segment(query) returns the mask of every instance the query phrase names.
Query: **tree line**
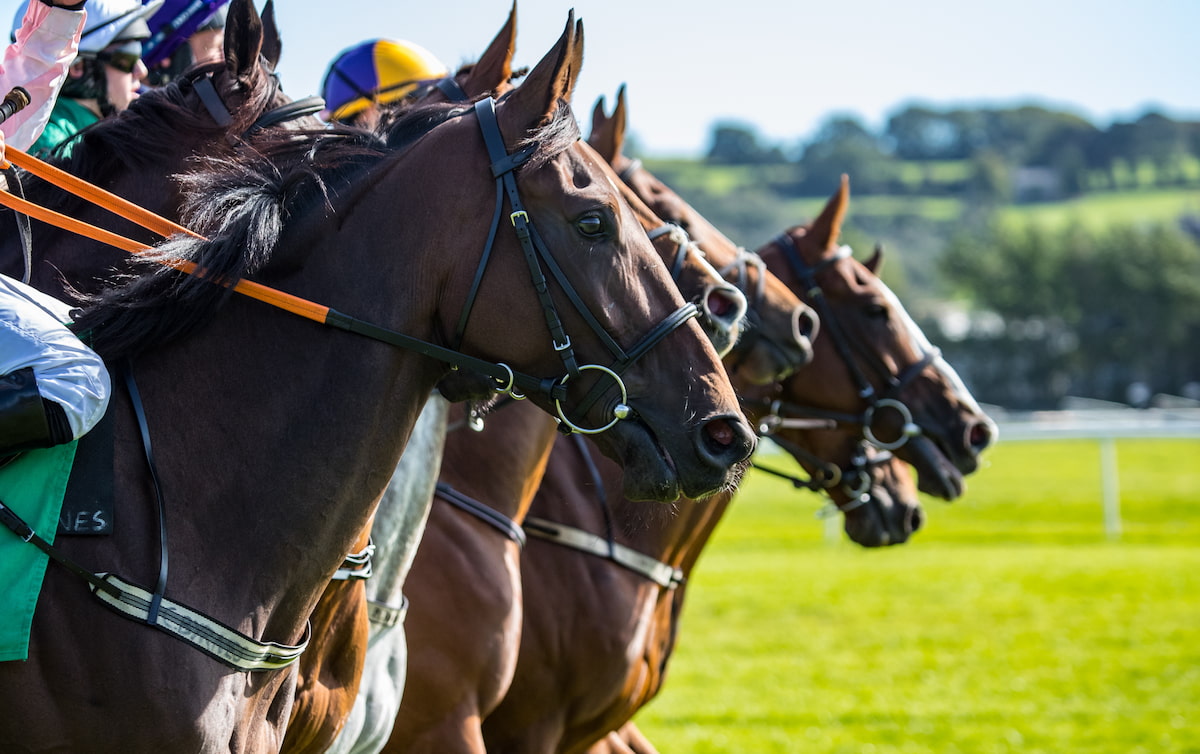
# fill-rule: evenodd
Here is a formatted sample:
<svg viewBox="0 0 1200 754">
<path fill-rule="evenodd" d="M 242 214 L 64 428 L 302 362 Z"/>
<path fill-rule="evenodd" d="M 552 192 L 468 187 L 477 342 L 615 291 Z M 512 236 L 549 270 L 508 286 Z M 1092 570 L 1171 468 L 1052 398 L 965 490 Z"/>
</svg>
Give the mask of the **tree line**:
<svg viewBox="0 0 1200 754">
<path fill-rule="evenodd" d="M 999 209 L 1017 202 L 1057 200 L 1088 193 L 1134 188 L 1200 188 L 1200 123 L 1173 120 L 1155 111 L 1101 128 L 1076 115 L 1034 106 L 943 110 L 912 105 L 896 112 L 878 134 L 848 115 L 831 117 L 808 142 L 792 147 L 764 142 L 749 126 L 727 123 L 714 125 L 708 151 L 697 167 L 750 172 L 753 183 L 724 194 L 697 183 L 681 193 L 712 221 L 749 248 L 796 221 L 794 206 L 799 197 L 828 197 L 843 173 L 850 174 L 854 195 L 946 196 L 960 201 L 964 210 L 952 219 L 939 220 L 901 212 L 889 217 L 850 210 L 846 239 L 865 252 L 877 240 L 899 252 L 900 267 L 889 261 L 884 275 L 981 401 L 1018 409 L 1055 409 L 1067 395 L 1141 404 L 1155 392 L 1200 397 L 1200 214 L 1170 222 L 1046 227 L 999 222 Z M 651 166 L 672 186 L 692 175 L 678 165 Z"/>
<path fill-rule="evenodd" d="M 912 105 L 891 114 L 882 132 L 873 132 L 852 115 L 837 115 L 826 120 L 811 139 L 792 147 L 764 141 L 750 125 L 718 122 L 713 128 L 704 161 L 713 165 L 789 165 L 792 169 L 773 188 L 782 195 L 821 196 L 843 171 L 853 175 L 858 193 L 960 195 L 987 201 L 1064 198 L 1092 191 L 1135 187 L 1200 185 L 1200 122 L 1178 121 L 1152 110 L 1133 120 L 1100 127 L 1073 113 L 1029 105 L 1005 108 L 943 109 Z M 970 168 L 949 179 L 914 180 L 900 169 L 901 165 L 964 161 Z"/>
<path fill-rule="evenodd" d="M 1019 228 L 994 223 L 978 231 L 959 233 L 940 256 L 942 275 L 972 304 L 959 332 L 945 332 L 945 318 L 931 318 L 923 325 L 984 401 L 1014 408 L 1055 408 L 1068 395 L 1143 405 L 1158 392 L 1200 398 L 1200 242 L 1167 224 L 1123 225 L 1096 230 L 1074 225 L 1052 230 L 1031 225 Z"/>
</svg>

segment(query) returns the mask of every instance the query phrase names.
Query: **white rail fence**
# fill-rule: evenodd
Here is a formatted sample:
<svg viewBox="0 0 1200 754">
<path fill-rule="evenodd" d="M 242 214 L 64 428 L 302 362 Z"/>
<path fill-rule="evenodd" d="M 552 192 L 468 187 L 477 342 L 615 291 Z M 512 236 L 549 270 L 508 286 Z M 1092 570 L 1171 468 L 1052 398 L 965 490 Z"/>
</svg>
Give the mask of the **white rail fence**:
<svg viewBox="0 0 1200 754">
<path fill-rule="evenodd" d="M 1196 402 L 1175 401 L 1179 407 L 1129 408 L 1114 404 L 1076 399 L 1068 402 L 1065 410 L 1038 412 L 1010 412 L 989 406 L 985 410 L 999 425 L 999 443 L 1071 439 L 1094 439 L 1099 443 L 1102 502 L 1105 532 L 1110 539 L 1119 539 L 1122 532 L 1117 440 L 1127 438 L 1200 438 L 1200 407 L 1191 407 Z"/>
</svg>

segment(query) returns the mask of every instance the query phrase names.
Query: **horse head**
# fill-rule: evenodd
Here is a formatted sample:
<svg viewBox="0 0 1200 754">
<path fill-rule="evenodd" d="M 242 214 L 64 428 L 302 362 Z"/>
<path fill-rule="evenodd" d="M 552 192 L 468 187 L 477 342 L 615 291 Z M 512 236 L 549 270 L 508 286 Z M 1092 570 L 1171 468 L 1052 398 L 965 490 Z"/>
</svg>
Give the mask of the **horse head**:
<svg viewBox="0 0 1200 754">
<path fill-rule="evenodd" d="M 668 323 L 687 308 L 639 220 L 617 190 L 604 163 L 578 139 L 578 128 L 568 106 L 582 59 L 582 26 L 571 19 L 558 44 L 536 65 L 522 83 L 496 103 L 496 117 L 507 152 L 529 151 L 531 134 L 538 133 L 558 147 L 533 151 L 516 176 L 538 234 L 563 272 L 559 292 L 572 299 L 569 286 L 598 286 L 598 299 L 587 306 L 563 308 L 563 320 L 577 349 L 589 348 L 588 369 L 568 378 L 566 403 L 531 394 L 530 398 L 575 426 L 608 426 L 618 403 L 631 407 L 636 419 L 618 421 L 595 438 L 603 450 L 626 467 L 626 492 L 635 499 L 673 499 L 681 493 L 694 497 L 728 486 L 734 479 L 729 467 L 739 465 L 752 445 L 737 409 L 729 411 L 732 393 L 721 371 L 708 371 L 716 355 L 706 341 L 701 352 L 692 337 L 701 333 L 698 324 L 687 320 L 676 328 Z M 511 294 L 489 315 L 479 300 L 470 322 L 489 349 L 504 341 L 515 308 Z M 534 300 L 521 319 L 545 319 Z M 563 369 L 549 361 L 539 369 Z"/>
<path fill-rule="evenodd" d="M 815 478 L 821 479 L 835 503 L 847 513 L 847 531 L 864 544 L 901 542 L 921 521 L 909 474 L 892 465 L 892 454 L 918 470 L 922 491 L 951 501 L 963 492 L 963 477 L 977 469 L 979 456 L 996 434 L 994 425 L 877 274 L 880 252 L 863 264 L 854 259 L 849 248 L 836 243 L 848 205 L 848 181 L 846 177 L 813 224 L 793 227 L 758 251 L 770 268 L 794 290 L 804 291 L 822 319 L 822 335 L 814 343 L 814 364 L 783 383 L 782 391 L 766 399 L 753 413 L 786 445 Z M 884 514 L 863 501 L 892 508 Z M 881 479 L 887 490 L 872 489 Z M 872 515 L 882 531 L 865 519 Z M 882 466 L 886 471 L 873 475 L 872 470 Z"/>
<path fill-rule="evenodd" d="M 692 239 L 707 260 L 740 289 L 747 299 L 749 306 L 739 341 L 725 358 L 727 370 L 736 383 L 763 384 L 781 380 L 812 359 L 812 340 L 819 324 L 815 313 L 767 269 L 760 259 L 732 242 L 681 197 L 635 160 L 623 153 L 627 118 L 625 89 L 622 85 L 611 117 L 606 114 L 602 97 L 593 110 L 590 143 L 608 162 L 621 179 L 660 218 L 683 229 Z"/>
</svg>

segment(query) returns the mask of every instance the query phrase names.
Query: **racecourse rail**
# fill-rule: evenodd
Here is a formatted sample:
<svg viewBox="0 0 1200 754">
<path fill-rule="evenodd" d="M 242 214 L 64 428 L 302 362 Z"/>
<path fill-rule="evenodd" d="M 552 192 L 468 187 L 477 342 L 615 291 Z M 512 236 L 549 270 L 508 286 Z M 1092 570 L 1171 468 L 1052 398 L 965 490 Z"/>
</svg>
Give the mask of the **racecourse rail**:
<svg viewBox="0 0 1200 754">
<path fill-rule="evenodd" d="M 1076 439 L 1095 440 L 1099 448 L 1102 511 L 1106 536 L 1112 540 L 1120 539 L 1122 531 L 1117 440 L 1131 438 L 1200 438 L 1200 401 L 1157 395 L 1152 408 L 1134 408 L 1110 402 L 1068 398 L 1063 409 L 1050 411 L 1011 411 L 995 406 L 984 406 L 984 411 L 998 424 L 998 443 Z M 835 509 L 828 506 L 817 513 L 824 521 L 824 538 L 831 543 L 842 539 L 842 521 Z M 759 452 L 770 454 L 780 452 L 770 444 L 764 444 Z"/>
<path fill-rule="evenodd" d="M 984 407 L 986 411 L 999 425 L 999 443 L 1071 439 L 1093 439 L 1099 444 L 1102 499 L 1105 533 L 1111 539 L 1119 539 L 1122 532 L 1120 496 L 1116 440 L 1128 438 L 1200 438 L 1200 402 L 1161 397 L 1156 402 L 1164 405 L 1147 408 L 1133 408 L 1105 402 L 1080 399 L 1067 399 L 1065 409 L 1054 411 L 1010 412 L 1000 408 Z"/>
</svg>

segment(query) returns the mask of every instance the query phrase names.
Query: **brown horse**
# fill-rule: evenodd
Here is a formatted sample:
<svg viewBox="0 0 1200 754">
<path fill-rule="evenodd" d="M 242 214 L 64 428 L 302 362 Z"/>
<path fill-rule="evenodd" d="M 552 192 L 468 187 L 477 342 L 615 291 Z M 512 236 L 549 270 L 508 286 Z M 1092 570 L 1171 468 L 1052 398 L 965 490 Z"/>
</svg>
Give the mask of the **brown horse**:
<svg viewBox="0 0 1200 754">
<path fill-rule="evenodd" d="M 491 414 L 475 434 L 461 429 L 449 435 L 444 452 L 439 490 L 405 589 L 411 601 L 405 627 L 411 648 L 404 703 L 400 706 L 386 751 L 483 751 L 480 723 L 504 694 L 515 663 L 520 626 L 519 551 L 525 537 L 519 527 L 542 472 L 555 435 L 542 416 L 515 405 Z M 789 290 L 762 269 L 748 275 L 749 289 L 755 293 L 752 336 L 743 338 L 736 358 L 757 381 L 776 380 L 810 360 L 809 337 L 815 325 L 814 318 Z M 674 269 L 684 270 L 698 262 L 689 241 L 678 231 L 657 236 Z M 709 319 L 729 307 L 712 303 L 714 288 L 710 279 L 690 284 L 685 276 L 676 276 L 685 295 L 697 296 Z M 715 237 L 701 250 L 707 260 L 723 265 L 737 262 L 739 249 L 725 239 Z M 646 208 L 642 225 L 655 234 L 662 223 Z M 629 200 L 636 208 L 641 201 L 633 194 Z M 709 329 L 710 338 L 723 333 Z"/>
<path fill-rule="evenodd" d="M 379 748 L 385 742 L 399 697 L 393 675 L 403 675 L 407 652 L 402 619 L 402 588 L 422 534 L 440 458 L 447 413 L 445 401 L 435 398 L 422 410 L 370 528 L 358 542 L 373 549 L 372 567 L 346 571 L 346 577 L 329 582 L 311 617 L 315 635 L 300 660 L 295 704 L 280 754 L 334 753 Z M 495 97 L 511 89 L 516 26 L 515 5 L 501 28 L 476 63 L 463 65 L 449 78 L 432 85 L 385 112 L 381 133 L 414 102 L 468 101 L 489 93 Z M 387 728 L 379 732 L 377 721 L 386 716 Z M 374 711 L 381 704 L 388 711 L 382 715 Z"/>
<path fill-rule="evenodd" d="M 587 444 L 560 438 L 524 525 L 530 537 L 521 566 L 525 619 L 516 674 L 504 701 L 483 724 L 489 752 L 556 752 L 653 750 L 629 720 L 659 690 L 676 637 L 688 575 L 733 496 L 728 492 L 680 505 L 674 512 L 634 505 L 619 496 L 620 471 L 593 454 Z M 859 326 L 878 317 L 877 311 L 861 306 L 832 309 L 845 330 L 855 336 L 854 369 L 865 363 L 886 363 L 904 378 L 890 381 L 872 372 L 876 389 L 913 404 L 913 414 L 931 434 L 945 426 L 988 422 L 972 410 L 969 394 L 956 394 L 958 383 L 933 368 L 921 342 L 911 342 L 907 330 L 867 331 Z M 831 296 L 852 283 L 881 297 L 886 290 L 869 270 L 838 251 L 836 244 L 847 198 L 844 185 L 812 227 L 793 228 L 788 235 L 805 261 L 821 270 L 819 289 Z M 815 361 L 783 384 L 780 398 L 816 403 L 809 386 L 820 383 L 831 408 L 861 405 L 864 399 L 855 381 L 847 379 L 824 312 L 820 308 L 823 334 L 815 340 Z M 844 436 L 841 448 L 822 458 L 824 463 L 849 468 L 862 428 L 838 427 Z M 886 467 L 887 478 L 901 487 L 872 497 L 911 494 L 911 478 L 905 473 L 893 480 L 894 466 Z M 625 171 L 641 192 L 653 184 L 657 196 L 668 190 L 643 171 Z M 950 393 L 946 407 L 930 404 L 927 382 Z M 670 207 L 651 201 L 652 207 L 670 216 Z M 687 212 L 686 206 L 674 197 L 676 212 Z M 885 469 L 866 467 L 880 480 Z M 907 316 L 900 310 L 890 312 L 899 322 Z M 691 219 L 687 227 L 696 231 L 698 220 Z M 948 412 L 953 422 L 939 421 Z"/>
<path fill-rule="evenodd" d="M 920 526 L 922 515 L 916 493 L 904 464 L 892 460 L 890 453 L 864 445 L 861 433 L 822 432 L 820 428 L 850 415 L 830 413 L 834 408 L 859 406 L 859 400 L 845 387 L 854 381 L 839 352 L 836 335 L 812 340 L 821 357 L 812 359 L 824 369 L 807 368 L 794 375 L 786 388 L 777 382 L 756 385 L 737 361 L 726 360 L 745 407 L 763 433 L 788 449 L 811 475 L 809 479 L 790 478 L 797 487 L 826 492 L 844 517 L 845 528 L 852 540 L 866 547 L 902 543 Z M 638 194 L 646 199 L 663 218 L 680 225 L 703 240 L 719 239 L 732 246 L 725 236 L 660 179 L 623 153 L 625 124 L 627 120 L 624 88 L 620 89 L 612 116 L 606 116 L 601 102 L 594 109 L 590 140 Z M 812 227 L 795 229 L 816 252 L 837 239 L 849 200 L 848 185 L 844 185 Z M 720 266 L 735 280 L 759 274 L 769 266 L 766 277 L 776 285 L 784 285 L 773 273 L 776 269 L 789 281 L 793 274 L 773 259 L 768 246 L 762 255 L 739 250 L 737 263 L 724 263 Z M 810 408 L 803 417 L 778 417 L 769 413 L 785 388 L 798 396 L 813 395 L 825 410 Z M 887 485 L 871 484 L 870 468 L 895 464 L 885 475 L 897 483 Z M 752 280 L 741 284 L 751 298 L 759 284 Z M 811 288 L 791 282 L 792 289 L 803 292 Z"/>
<path fill-rule="evenodd" d="M 607 427 L 596 439 L 626 467 L 625 491 L 630 497 L 671 499 L 730 486 L 754 443 L 713 351 L 634 217 L 592 156 L 580 148 L 569 103 L 581 55 L 573 17 L 558 43 L 511 95 L 470 108 L 436 105 L 415 109 L 390 148 L 352 134 L 266 145 L 197 172 L 188 183 L 190 224 L 213 241 L 178 238 L 159 248 L 162 257 L 193 260 L 207 277 L 182 279 L 174 270 L 143 274 L 90 306 L 76 323 L 106 356 L 136 355 L 136 389 L 114 395 L 115 481 L 121 524 L 111 537 L 60 542 L 59 555 L 107 574 L 84 580 L 67 568 L 48 568 L 34 619 L 29 661 L 0 666 L 0 737 L 12 750 L 165 751 L 276 751 L 293 700 L 295 672 L 285 664 L 303 646 L 306 622 L 326 584 L 366 525 L 427 394 L 453 363 L 483 372 L 579 429 Z M 355 316 L 307 304 L 299 317 L 230 295 L 223 285 L 248 277 L 313 301 L 353 306 Z M 509 202 L 516 233 L 498 231 L 497 193 Z M 539 283 L 550 269 L 547 296 L 521 294 L 531 274 Z M 168 532 L 172 579 L 167 586 L 166 556 L 156 531 Z M 129 579 L 154 584 L 129 604 Z M 486 268 L 475 286 L 478 248 L 487 240 Z M 466 319 L 456 350 L 438 347 Z M 251 673 L 237 656 L 244 650 L 255 656 Z M 187 638 L 193 630 L 208 635 L 201 648 Z"/>
<path fill-rule="evenodd" d="M 557 433 L 544 416 L 515 405 L 491 413 L 478 432 L 455 431 L 447 437 L 436 500 L 405 588 L 411 603 L 405 627 L 411 648 L 405 696 L 385 751 L 483 752 L 480 723 L 503 696 L 515 665 L 520 631 L 519 551 L 524 539 L 520 526 Z M 810 350 L 805 338 L 798 334 L 799 303 L 785 288 L 773 286 L 758 304 L 764 322 L 781 324 L 783 332 L 765 331 L 759 343 L 772 343 L 770 354 L 749 354 L 751 363 L 769 366 L 784 375 L 807 361 Z M 678 270 L 676 278 L 684 296 L 702 301 L 706 319 L 720 324 L 719 312 L 729 312 L 730 304 L 717 295 L 729 285 L 697 254 L 688 252 L 692 244 L 678 231 L 656 235 L 663 257 Z M 653 234 L 663 225 L 647 208 L 639 209 L 644 227 Z M 725 339 L 731 327 L 707 327 L 711 339 Z M 730 253 L 717 247 L 703 253 L 708 259 Z M 636 210 L 641 203 L 635 194 L 628 196 Z"/>
<path fill-rule="evenodd" d="M 265 4 L 261 18 L 248 0 L 234 0 L 229 7 L 224 47 L 226 52 L 225 64 L 199 67 L 166 87 L 148 90 L 127 110 L 86 130 L 62 168 L 167 217 L 178 218 L 181 196 L 174 175 L 186 170 L 188 160 L 229 150 L 250 148 L 277 128 L 318 130 L 324 125 L 313 116 L 322 106 L 318 97 L 292 101 L 280 88 L 274 72 L 282 48 L 270 0 Z M 300 680 L 284 751 L 295 739 L 320 738 L 307 732 L 335 716 L 357 692 L 357 672 L 347 674 L 347 669 L 361 666 L 368 625 L 360 580 L 334 580 L 321 601 L 358 602 L 361 609 L 345 611 L 334 619 L 314 613 L 314 635 L 299 663 Z M 88 290 L 98 283 L 106 267 L 125 269 L 128 256 L 109 247 L 35 221 L 33 241 L 37 259 L 30 276 L 37 287 L 54 290 L 67 278 L 75 290 Z M 150 241 L 141 227 L 113 218 L 93 205 L 33 177 L 23 180 L 27 194 L 40 204 L 54 206 L 71 216 Z M 10 275 L 23 275 L 17 232 L 4 233 L 0 254 Z M 337 662 L 319 662 L 320 658 L 337 656 Z M 463 74 L 461 84 L 470 88 L 470 78 Z"/>
</svg>

